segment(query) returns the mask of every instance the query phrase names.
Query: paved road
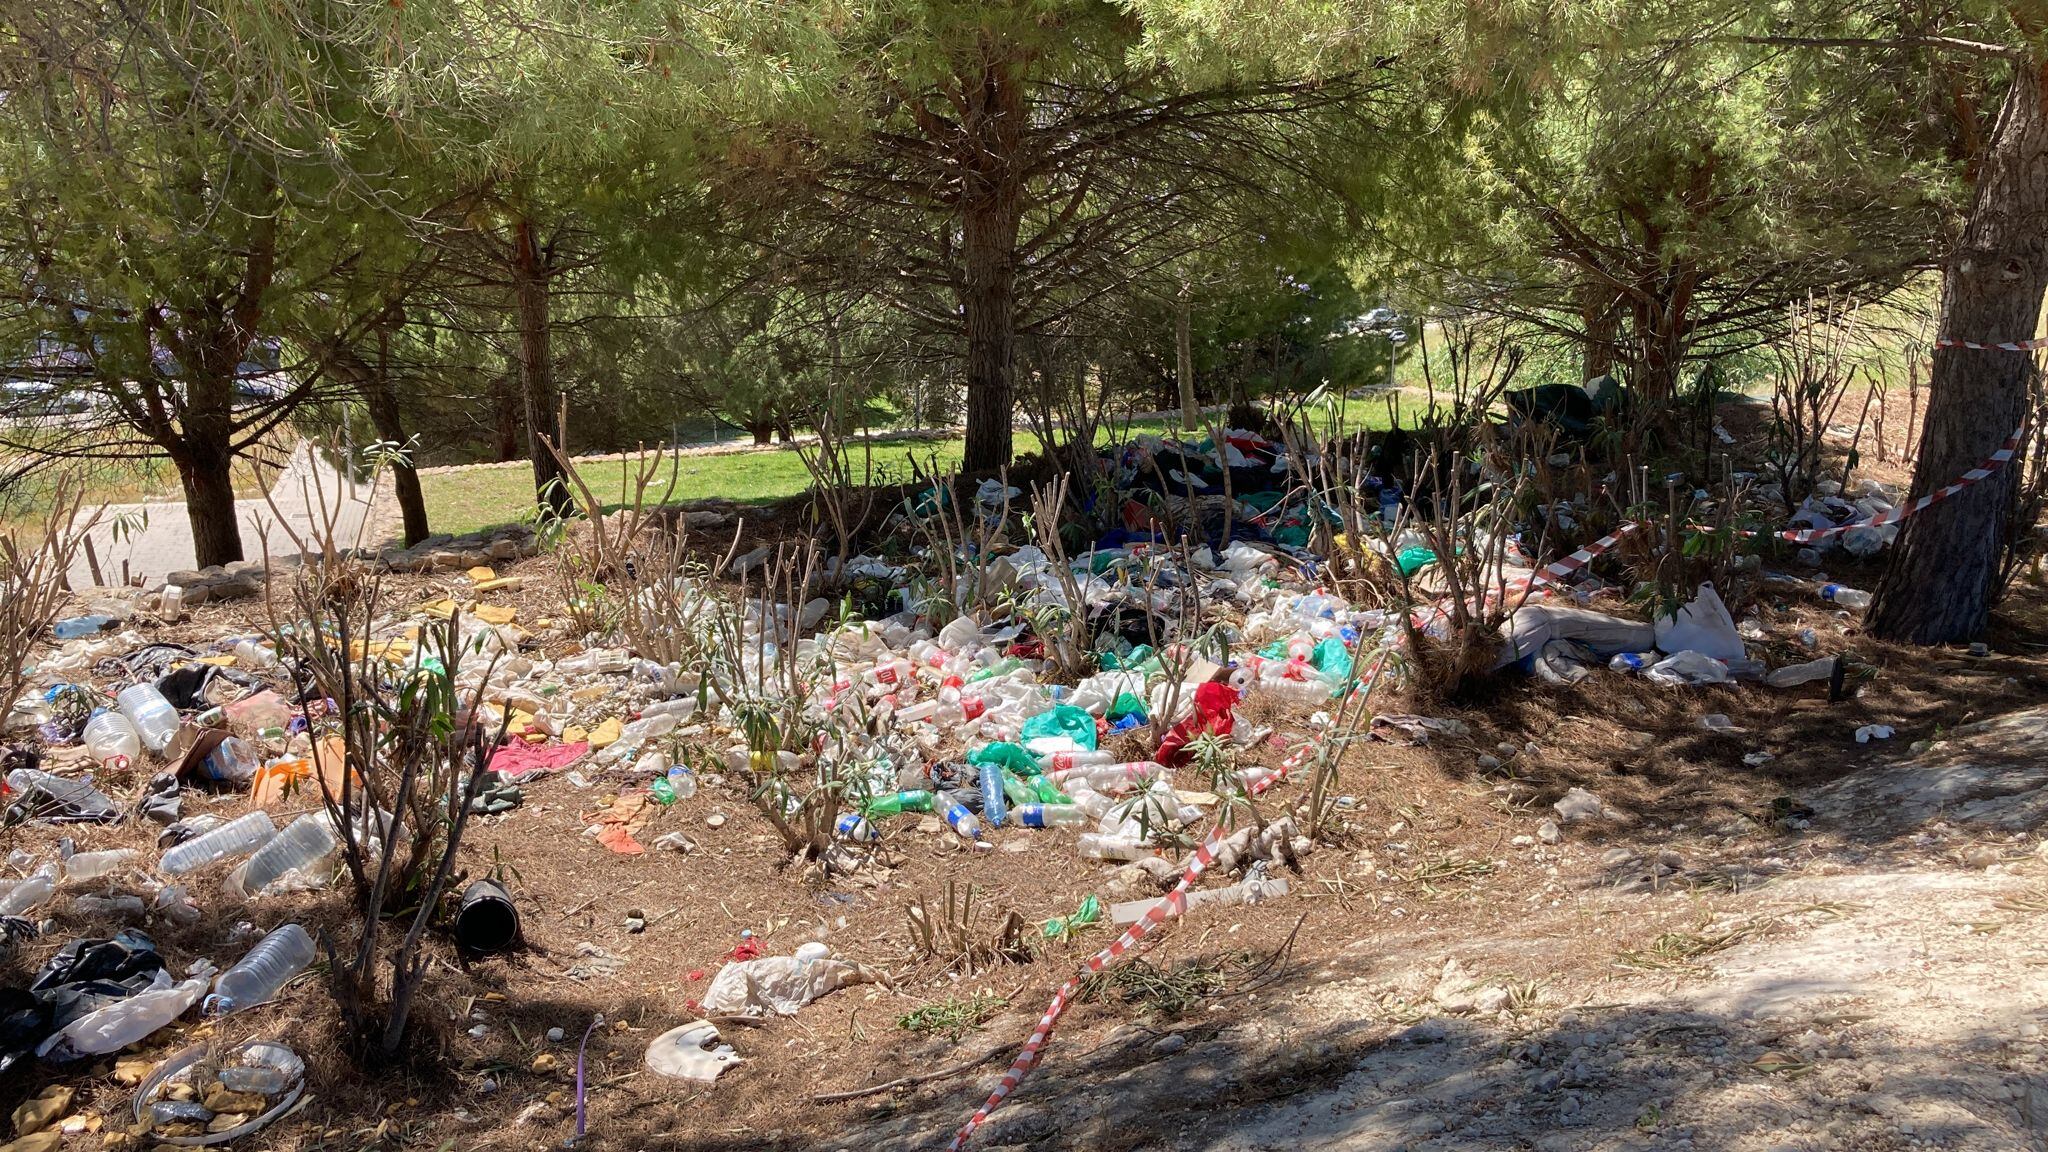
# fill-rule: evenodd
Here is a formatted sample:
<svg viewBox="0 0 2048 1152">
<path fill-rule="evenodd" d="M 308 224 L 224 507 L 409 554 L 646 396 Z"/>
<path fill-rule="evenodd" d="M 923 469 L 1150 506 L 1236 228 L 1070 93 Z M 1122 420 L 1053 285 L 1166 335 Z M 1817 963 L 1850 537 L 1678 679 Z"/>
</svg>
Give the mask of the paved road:
<svg viewBox="0 0 2048 1152">
<path fill-rule="evenodd" d="M 237 500 L 245 556 L 261 560 L 266 542 L 273 556 L 299 552 L 284 526 L 304 537 L 320 519 L 323 508 L 334 517 L 338 539 L 350 545 L 379 543 L 385 517 L 373 513 L 374 506 L 391 507 L 387 492 L 373 502 L 371 488 L 352 483 L 302 440 L 271 489 L 271 504 L 261 500 Z M 107 583 L 120 583 L 124 560 L 130 573 L 153 585 L 161 582 L 167 573 L 196 566 L 189 520 L 182 502 L 109 505 L 91 536 Z M 94 581 L 82 548 L 69 573 L 73 587 L 86 587 Z M 140 526 L 115 538 L 117 521 L 134 522 L 140 517 Z"/>
</svg>

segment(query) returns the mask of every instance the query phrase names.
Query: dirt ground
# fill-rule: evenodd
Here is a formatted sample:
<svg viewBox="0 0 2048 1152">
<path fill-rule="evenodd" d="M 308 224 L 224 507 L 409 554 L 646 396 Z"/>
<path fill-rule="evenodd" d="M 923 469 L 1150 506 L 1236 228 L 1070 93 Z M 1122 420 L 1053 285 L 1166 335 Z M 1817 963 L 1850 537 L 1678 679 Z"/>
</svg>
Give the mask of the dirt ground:
<svg viewBox="0 0 2048 1152">
<path fill-rule="evenodd" d="M 2037 767 L 2048 697 L 2048 596 L 2026 584 L 2002 611 L 1986 657 L 1883 645 L 1798 583 L 1766 586 L 1750 611 L 1768 633 L 1750 652 L 1774 666 L 1840 652 L 1860 669 L 1834 703 L 1825 684 L 1672 689 L 1604 671 L 1571 688 L 1513 679 L 1465 706 L 1430 710 L 1467 728 L 1424 744 L 1362 743 L 1342 763 L 1342 829 L 1303 860 L 1287 897 L 1196 912 L 1156 935 L 1120 981 L 1089 988 L 1064 1019 L 1038 1070 L 974 1139 L 977 1148 L 1481 1150 L 1758 1152 L 2048 1148 L 2048 1074 L 2041 1037 L 2048 1015 L 2048 860 L 2036 852 L 2048 767 Z M 239 1146 L 284 1150 L 539 1148 L 574 1138 L 577 1044 L 589 1028 L 583 1148 L 680 1150 L 938 1148 L 983 1101 L 1055 990 L 1115 934 L 1103 925 L 1050 941 L 1036 927 L 1098 893 L 1107 901 L 1156 893 L 1116 889 L 1114 868 L 1080 859 L 1069 831 L 1001 828 L 976 852 L 932 819 L 890 822 L 886 866 L 828 883 L 791 865 L 737 782 L 714 782 L 652 819 L 639 841 L 682 831 L 695 850 L 616 856 L 584 833 L 623 781 L 592 771 L 530 783 L 523 807 L 472 823 L 463 864 L 473 876 L 501 867 L 523 916 L 524 947 L 498 958 L 465 962 L 440 938 L 406 1061 L 365 1069 L 346 1058 L 318 967 L 270 1007 L 153 1036 L 145 1052 L 160 1055 L 197 1038 L 279 1038 L 308 1056 L 312 1095 L 295 1115 Z M 712 1086 L 684 1086 L 641 1069 L 649 1039 L 699 1014 L 698 998 L 746 931 L 777 955 L 813 938 L 891 978 L 829 994 L 792 1017 L 722 1029 L 743 1060 Z M 256 930 L 291 921 L 337 928 L 338 898 L 310 893 L 239 905 L 218 896 L 226 865 L 189 879 L 206 917 L 194 926 L 146 925 L 177 972 L 195 957 L 230 963 Z M 979 933 L 1014 911 L 1034 945 L 1029 961 L 972 965 L 919 952 L 905 914 L 913 900 L 943 901 L 949 888 L 974 895 Z M 54 1081 L 80 1086 L 78 1116 L 105 1118 L 62 1146 L 107 1147 L 129 1096 L 107 1061 L 16 1076 L 0 1106 Z M 8 828 L 0 847 L 47 858 L 61 834 L 84 850 L 148 843 L 153 828 Z M 527 587 L 494 597 L 542 636 L 555 594 L 538 559 L 510 569 Z M 225 604 L 153 634 L 192 641 L 253 629 L 247 605 Z M 22 979 L 70 936 L 113 930 L 58 910 L 58 932 L 23 948 L 4 975 Z M 1610 814 L 1543 835 L 1554 802 L 1575 786 L 1596 794 Z M 1301 716 L 1251 714 L 1275 732 L 1249 759 L 1273 766 L 1307 730 Z M 391 577 L 390 603 L 409 606 L 456 587 L 452 578 Z M 913 1012 L 972 1008 L 956 1032 L 912 1030 Z M 1288 782 L 1262 802 L 1278 813 L 1302 801 L 1302 785 Z M 1828 573 L 1860 588 L 1875 580 L 1876 561 Z M 1894 726 L 1891 740 L 1856 743 L 1857 727 Z M 247 802 L 229 795 L 198 808 L 234 816 Z M 119 799 L 141 778 L 101 781 Z"/>
</svg>

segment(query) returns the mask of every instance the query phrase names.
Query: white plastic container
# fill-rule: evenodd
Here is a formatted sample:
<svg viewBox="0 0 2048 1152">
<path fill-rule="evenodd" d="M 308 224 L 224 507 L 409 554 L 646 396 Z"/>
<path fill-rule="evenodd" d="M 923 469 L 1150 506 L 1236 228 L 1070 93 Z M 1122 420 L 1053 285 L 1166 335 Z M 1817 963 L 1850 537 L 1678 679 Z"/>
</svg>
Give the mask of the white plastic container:
<svg viewBox="0 0 2048 1152">
<path fill-rule="evenodd" d="M 250 853 L 268 843 L 277 834 L 276 826 L 267 812 L 257 811 L 243 816 L 192 840 L 174 846 L 164 853 L 160 866 L 161 871 L 173 875 L 191 871 L 227 857 Z"/>
<path fill-rule="evenodd" d="M 312 963 L 315 955 L 314 942 L 304 928 L 296 924 L 287 924 L 268 933 L 238 962 L 220 975 L 203 1008 L 207 1015 L 225 1015 L 264 1003 L 275 997 L 287 982 Z"/>
<path fill-rule="evenodd" d="M 127 717 L 116 711 L 103 711 L 92 717 L 85 726 L 82 735 L 83 742 L 95 762 L 106 766 L 110 761 L 134 762 L 140 759 L 141 742 L 135 727 Z"/>
<path fill-rule="evenodd" d="M 124 688 L 116 697 L 117 707 L 132 725 L 143 747 L 155 754 L 161 754 L 175 736 L 181 721 L 176 710 L 153 684 L 143 683 Z"/>
</svg>

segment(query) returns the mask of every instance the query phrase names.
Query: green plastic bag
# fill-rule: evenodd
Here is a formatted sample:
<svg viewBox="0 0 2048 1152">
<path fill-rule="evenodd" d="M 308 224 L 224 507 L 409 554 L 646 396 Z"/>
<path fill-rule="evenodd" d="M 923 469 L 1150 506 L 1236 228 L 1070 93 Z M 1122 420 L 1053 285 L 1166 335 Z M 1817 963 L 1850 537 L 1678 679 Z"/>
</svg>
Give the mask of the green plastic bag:
<svg viewBox="0 0 2048 1152">
<path fill-rule="evenodd" d="M 1354 668 L 1354 661 L 1351 653 L 1340 638 L 1332 637 L 1319 642 L 1310 659 L 1325 681 L 1332 685 L 1332 696 L 1341 695 L 1351 684 Z"/>
<path fill-rule="evenodd" d="M 977 768 L 985 764 L 993 764 L 1011 771 L 1022 777 L 1032 777 L 1040 774 L 1041 769 L 1034 757 L 1018 744 L 1006 742 L 993 742 L 969 752 L 967 762 Z"/>
<path fill-rule="evenodd" d="M 1119 694 L 1107 710 L 1107 718 L 1114 722 L 1135 713 L 1142 721 L 1148 717 L 1148 710 L 1146 702 L 1134 693 L 1124 692 Z"/>
<path fill-rule="evenodd" d="M 1083 899 L 1076 913 L 1066 917 L 1056 917 L 1045 922 L 1042 929 L 1043 936 L 1047 939 L 1067 939 L 1080 929 L 1098 922 L 1102 914 L 1101 902 L 1097 896 L 1090 894 Z"/>
<path fill-rule="evenodd" d="M 1051 709 L 1029 719 L 1021 727 L 1021 736 L 1025 741 L 1050 736 L 1065 736 L 1080 747 L 1091 751 L 1097 749 L 1097 730 L 1093 716 L 1081 709 L 1068 705 L 1056 705 Z"/>
<path fill-rule="evenodd" d="M 1439 556 L 1430 549 L 1419 546 L 1412 546 L 1402 550 L 1397 554 L 1395 563 L 1398 571 L 1404 577 L 1411 576 L 1424 567 L 1437 562 Z"/>
</svg>

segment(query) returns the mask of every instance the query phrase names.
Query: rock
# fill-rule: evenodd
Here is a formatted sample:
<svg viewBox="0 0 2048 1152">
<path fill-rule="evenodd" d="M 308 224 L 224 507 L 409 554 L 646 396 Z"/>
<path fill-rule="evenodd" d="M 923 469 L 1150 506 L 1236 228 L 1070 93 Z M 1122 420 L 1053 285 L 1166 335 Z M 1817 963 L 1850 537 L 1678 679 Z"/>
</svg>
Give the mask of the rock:
<svg viewBox="0 0 2048 1152">
<path fill-rule="evenodd" d="M 0 1152 L 58 1152 L 62 1139 L 62 1134 L 54 1130 L 46 1130 L 25 1136 L 0 1146 Z"/>
<path fill-rule="evenodd" d="M 735 558 L 728 567 L 728 575 L 743 575 L 764 564 L 770 559 L 772 548 L 768 545 L 763 545 Z"/>
<path fill-rule="evenodd" d="M 1399 1042 L 1422 1044 L 1443 1042 L 1448 1036 L 1448 1027 L 1442 1022 L 1431 1018 L 1416 1023 L 1395 1034 L 1392 1039 Z"/>
<path fill-rule="evenodd" d="M 1431 1000 L 1446 1012 L 1457 1014 L 1465 1014 L 1477 1010 L 1478 986 L 1459 961 L 1454 958 L 1446 962 L 1439 980 L 1431 994 Z"/>
<path fill-rule="evenodd" d="M 541 1053 L 535 1057 L 531 1065 L 531 1071 L 540 1074 L 548 1073 L 558 1069 L 559 1061 L 552 1053 Z"/>
<path fill-rule="evenodd" d="M 1476 759 L 1477 768 L 1482 772 L 1491 772 L 1499 770 L 1503 764 L 1500 758 L 1491 754 L 1481 753 Z"/>
<path fill-rule="evenodd" d="M 732 522 L 731 514 L 713 510 L 692 510 L 683 513 L 683 522 L 686 528 L 695 529 L 723 528 Z"/>
<path fill-rule="evenodd" d="M 255 1114 L 262 1112 L 268 1105 L 266 1098 L 258 1093 L 232 1091 L 216 1081 L 212 1085 L 203 1103 L 206 1108 L 217 1113 L 235 1113 Z"/>
<path fill-rule="evenodd" d="M 12 1114 L 12 1121 L 16 1135 L 25 1136 L 39 1132 L 53 1124 L 69 1111 L 75 1096 L 75 1090 L 69 1086 L 51 1085 L 17 1107 Z"/>
<path fill-rule="evenodd" d="M 1539 825 L 1537 832 L 1537 837 L 1542 843 L 1552 845 L 1559 843 L 1563 840 L 1561 829 L 1556 821 L 1549 819 L 1545 819 Z"/>
<path fill-rule="evenodd" d="M 548 1029 L 546 1035 L 547 1040 L 551 1042 L 558 1043 L 562 1042 L 566 1037 L 566 1033 L 564 1029 L 557 1027 Z"/>
<path fill-rule="evenodd" d="M 1974 870 L 1985 870 L 1999 863 L 2001 858 L 2000 854 L 1996 849 L 1983 845 L 1975 845 L 1962 852 L 1962 861 L 1965 867 Z"/>
<path fill-rule="evenodd" d="M 1562 822 L 1568 824 L 1582 821 L 1610 817 L 1611 813 L 1597 796 L 1583 788 L 1573 787 L 1553 806 Z"/>
<path fill-rule="evenodd" d="M 1511 840 L 1511 845 L 1515 847 L 1532 847 L 1537 843 L 1536 838 L 1525 834 L 1514 836 Z"/>
<path fill-rule="evenodd" d="M 1180 1033 L 1170 1033 L 1152 1044 L 1150 1050 L 1155 1056 L 1162 1057 L 1169 1056 L 1180 1051 L 1186 1047 L 1188 1042 L 1186 1036 Z"/>
<path fill-rule="evenodd" d="M 209 598 L 219 600 L 230 600 L 258 596 L 263 590 L 263 582 L 253 577 L 239 577 L 214 583 L 208 586 Z"/>
<path fill-rule="evenodd" d="M 218 1113 L 207 1123 L 206 1130 L 209 1134 L 221 1133 L 240 1126 L 248 1121 L 255 1113 Z"/>
<path fill-rule="evenodd" d="M 519 559 L 521 552 L 520 545 L 515 541 L 507 539 L 503 539 L 492 542 L 488 550 L 488 554 L 492 559 L 502 561 Z"/>
</svg>

